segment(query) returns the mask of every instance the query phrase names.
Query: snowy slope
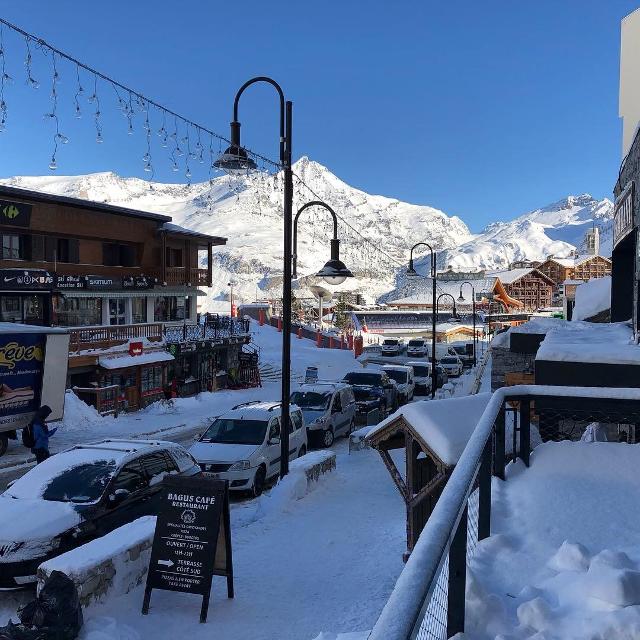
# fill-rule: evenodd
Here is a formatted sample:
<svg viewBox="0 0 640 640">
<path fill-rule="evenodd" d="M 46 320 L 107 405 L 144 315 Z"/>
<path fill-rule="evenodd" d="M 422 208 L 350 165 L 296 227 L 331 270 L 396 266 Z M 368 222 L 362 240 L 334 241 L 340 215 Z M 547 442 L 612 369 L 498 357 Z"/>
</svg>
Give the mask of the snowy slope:
<svg viewBox="0 0 640 640">
<path fill-rule="evenodd" d="M 597 201 L 588 195 L 572 196 L 548 206 L 520 216 L 511 222 L 496 222 L 474 236 L 462 220 L 431 207 L 411 204 L 387 197 L 367 194 L 346 184 L 320 164 L 304 157 L 294 163 L 294 210 L 311 200 L 321 199 L 331 206 L 350 226 L 340 223 L 341 257 L 358 277 L 345 283 L 339 289 L 364 291 L 372 299 L 400 285 L 410 246 L 423 239 L 439 250 L 439 265 L 467 269 L 500 269 L 517 259 L 541 259 L 552 253 L 564 258 L 580 243 L 587 228 L 596 223 L 601 229 L 603 254 L 610 252 L 611 240 L 612 203 L 608 200 Z M 235 294 L 239 301 L 252 301 L 257 296 L 279 297 L 282 263 L 282 177 L 262 173 L 232 178 L 222 175 L 208 182 L 191 185 L 152 183 L 136 178 L 122 178 L 113 173 L 99 173 L 80 176 L 15 177 L 0 181 L 8 185 L 126 206 L 173 216 L 175 223 L 204 232 L 229 237 L 228 245 L 216 249 L 213 270 L 214 284 L 209 302 L 212 311 L 227 294 L 229 280 L 236 282 Z M 300 220 L 298 250 L 300 275 L 314 274 L 329 258 L 330 219 L 328 212 L 316 208 L 305 211 Z M 423 261 L 418 260 L 416 266 L 424 271 Z M 372 244 L 362 241 L 366 237 Z"/>
<path fill-rule="evenodd" d="M 543 208 L 524 214 L 509 222 L 499 222 L 489 225 L 481 234 L 451 250 L 444 251 L 438 258 L 442 267 L 451 265 L 456 269 L 506 269 L 511 262 L 524 259 L 541 261 L 551 254 L 561 257 L 568 257 L 572 250 L 581 248 L 586 231 L 596 224 L 600 230 L 602 255 L 611 255 L 612 235 L 613 203 L 607 199 L 599 201 L 587 194 L 571 196 Z"/>
</svg>

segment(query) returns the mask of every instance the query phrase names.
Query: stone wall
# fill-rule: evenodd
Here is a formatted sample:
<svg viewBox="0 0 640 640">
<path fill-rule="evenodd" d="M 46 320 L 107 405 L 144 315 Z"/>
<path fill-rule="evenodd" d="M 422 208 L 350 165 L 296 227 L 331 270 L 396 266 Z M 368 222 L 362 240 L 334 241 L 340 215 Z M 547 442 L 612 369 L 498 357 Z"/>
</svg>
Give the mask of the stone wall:
<svg viewBox="0 0 640 640">
<path fill-rule="evenodd" d="M 501 347 L 491 346 L 491 361 L 491 386 L 492 392 L 505 385 L 505 375 L 508 373 L 534 373 L 535 354 L 519 353 L 513 352 L 507 347 Z"/>
</svg>

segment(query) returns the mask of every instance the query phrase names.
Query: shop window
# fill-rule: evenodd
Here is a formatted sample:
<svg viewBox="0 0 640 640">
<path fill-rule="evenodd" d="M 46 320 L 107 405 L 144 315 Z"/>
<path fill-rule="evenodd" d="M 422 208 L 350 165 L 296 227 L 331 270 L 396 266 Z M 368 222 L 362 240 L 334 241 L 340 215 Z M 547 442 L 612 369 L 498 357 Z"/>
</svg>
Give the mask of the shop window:
<svg viewBox="0 0 640 640">
<path fill-rule="evenodd" d="M 155 298 L 154 320 L 159 322 L 176 321 L 190 319 L 190 310 L 189 297 L 177 296 L 163 296 Z"/>
<path fill-rule="evenodd" d="M 131 299 L 132 311 L 132 323 L 147 323 L 147 299 L 144 297 L 135 297 Z"/>
<path fill-rule="evenodd" d="M 155 393 L 162 391 L 162 366 L 153 366 L 151 367 L 145 367 L 141 369 L 141 390 L 143 395 Z"/>
<path fill-rule="evenodd" d="M 20 296 L 0 296 L 0 321 L 7 322 L 22 322 L 22 309 Z"/>
<path fill-rule="evenodd" d="M 126 322 L 126 317 L 125 313 L 126 307 L 126 300 L 123 298 L 112 298 L 108 300 L 109 308 L 109 325 L 124 325 Z"/>
<path fill-rule="evenodd" d="M 59 326 L 72 327 L 93 326 L 102 324 L 102 298 L 84 297 L 53 296 L 54 323 Z"/>
<path fill-rule="evenodd" d="M 27 324 L 42 325 L 44 320 L 44 300 L 42 296 L 34 295 L 30 296 L 24 296 L 22 301 L 23 303 L 23 322 Z"/>
</svg>

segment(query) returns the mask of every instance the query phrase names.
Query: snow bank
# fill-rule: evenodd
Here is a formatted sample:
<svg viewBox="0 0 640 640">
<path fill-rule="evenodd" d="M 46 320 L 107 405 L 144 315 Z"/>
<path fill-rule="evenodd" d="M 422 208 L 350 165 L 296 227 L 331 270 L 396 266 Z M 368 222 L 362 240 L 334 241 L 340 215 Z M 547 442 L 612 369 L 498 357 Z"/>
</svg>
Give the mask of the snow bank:
<svg viewBox="0 0 640 640">
<path fill-rule="evenodd" d="M 447 465 L 455 465 L 459 459 L 471 436 L 491 397 L 491 393 L 483 393 L 472 396 L 415 402 L 404 406 L 372 429 L 368 434 L 368 439 L 402 415 L 406 421 L 411 424 L 435 454 Z"/>
<path fill-rule="evenodd" d="M 67 390 L 65 394 L 64 411 L 64 417 L 60 425 L 67 432 L 72 430 L 85 429 L 99 425 L 109 419 L 100 415 L 95 408 L 87 404 L 82 400 L 71 390 Z"/>
<path fill-rule="evenodd" d="M 53 571 L 60 571 L 69 577 L 76 585 L 83 606 L 109 595 L 118 595 L 126 593 L 141 583 L 148 570 L 148 565 L 154 533 L 156 517 L 145 516 L 121 527 L 104 536 L 45 562 L 38 569 L 38 590 L 42 588 L 43 584 Z"/>
<path fill-rule="evenodd" d="M 583 320 L 592 317 L 601 312 L 611 308 L 611 276 L 606 276 L 601 278 L 595 278 L 576 287 L 575 298 L 575 304 L 572 319 L 576 321 Z"/>
</svg>

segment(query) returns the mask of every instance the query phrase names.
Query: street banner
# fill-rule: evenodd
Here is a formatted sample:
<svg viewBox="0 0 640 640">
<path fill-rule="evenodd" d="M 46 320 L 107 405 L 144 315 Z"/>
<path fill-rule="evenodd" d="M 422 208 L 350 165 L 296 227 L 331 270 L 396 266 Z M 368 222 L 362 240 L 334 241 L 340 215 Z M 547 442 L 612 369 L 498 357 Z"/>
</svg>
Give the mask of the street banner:
<svg viewBox="0 0 640 640">
<path fill-rule="evenodd" d="M 166 476 L 163 481 L 160 506 L 157 519 L 145 591 L 142 613 L 148 615 L 152 589 L 191 593 L 202 596 L 200 623 L 206 622 L 213 576 L 227 577 L 228 598 L 234 598 L 230 518 L 227 482 L 200 475 L 192 477 Z"/>
</svg>

